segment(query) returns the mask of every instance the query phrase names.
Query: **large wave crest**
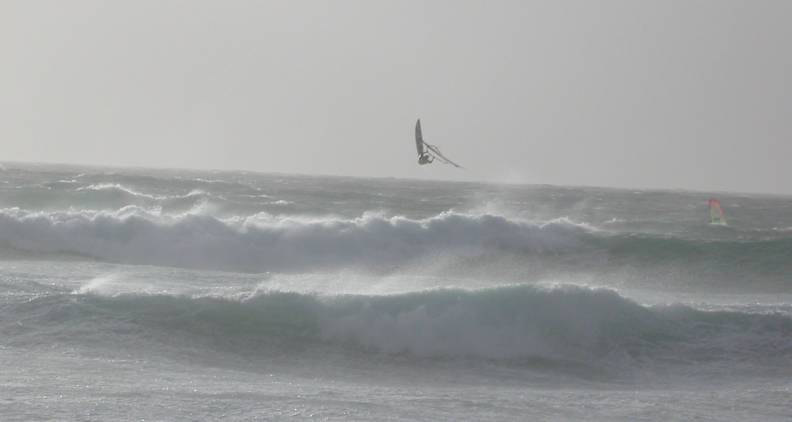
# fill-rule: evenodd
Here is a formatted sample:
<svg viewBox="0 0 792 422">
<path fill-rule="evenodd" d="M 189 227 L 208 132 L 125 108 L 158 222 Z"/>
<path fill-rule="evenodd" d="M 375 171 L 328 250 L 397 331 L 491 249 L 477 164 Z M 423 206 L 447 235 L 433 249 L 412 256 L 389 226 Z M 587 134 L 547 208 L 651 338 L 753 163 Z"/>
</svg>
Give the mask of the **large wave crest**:
<svg viewBox="0 0 792 422">
<path fill-rule="evenodd" d="M 175 266 L 193 268 L 247 271 L 292 271 L 350 266 L 371 267 L 397 267 L 413 261 L 445 256 L 474 257 L 504 252 L 524 254 L 561 253 L 580 246 L 580 239 L 588 230 L 565 220 L 536 224 L 493 215 L 473 215 L 449 212 L 425 219 L 414 219 L 368 214 L 352 219 L 327 217 L 321 218 L 275 217 L 263 214 L 225 219 L 189 213 L 174 216 L 153 214 L 136 207 L 126 207 L 117 211 L 87 211 L 33 212 L 17 209 L 0 210 L 0 244 L 19 250 L 34 252 L 76 254 L 110 262 Z"/>
</svg>

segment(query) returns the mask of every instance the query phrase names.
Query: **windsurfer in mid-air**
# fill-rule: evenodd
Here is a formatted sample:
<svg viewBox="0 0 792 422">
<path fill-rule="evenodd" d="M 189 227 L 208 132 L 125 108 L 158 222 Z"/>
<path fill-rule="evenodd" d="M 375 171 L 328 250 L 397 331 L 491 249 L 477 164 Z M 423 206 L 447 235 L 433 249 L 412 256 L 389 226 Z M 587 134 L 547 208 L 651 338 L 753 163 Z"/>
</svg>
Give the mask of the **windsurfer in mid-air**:
<svg viewBox="0 0 792 422">
<path fill-rule="evenodd" d="M 433 162 L 434 158 L 430 155 L 429 154 L 424 152 L 423 154 L 419 153 L 418 164 L 421 165 L 429 164 Z"/>
<path fill-rule="evenodd" d="M 415 129 L 415 138 L 418 157 L 418 164 L 421 165 L 430 164 L 436 159 L 443 163 L 452 165 L 458 168 L 463 168 L 463 167 L 446 158 L 439 150 L 436 146 L 427 143 L 423 140 L 420 120 L 418 118 Z"/>
</svg>

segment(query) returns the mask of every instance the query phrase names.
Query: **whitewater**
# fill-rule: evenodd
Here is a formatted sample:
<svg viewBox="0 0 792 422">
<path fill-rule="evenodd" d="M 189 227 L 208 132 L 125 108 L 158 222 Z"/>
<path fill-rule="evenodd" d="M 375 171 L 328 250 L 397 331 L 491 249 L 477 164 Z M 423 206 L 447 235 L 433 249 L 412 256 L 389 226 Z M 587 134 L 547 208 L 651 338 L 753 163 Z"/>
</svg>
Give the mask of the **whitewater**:
<svg viewBox="0 0 792 422">
<path fill-rule="evenodd" d="M 765 195 L 444 182 L 211 171 L 131 169 L 3 163 L 0 174 L 0 420 L 404 420 L 792 420 L 792 197 Z M 709 225 L 707 200 L 720 199 L 729 226 Z"/>
</svg>

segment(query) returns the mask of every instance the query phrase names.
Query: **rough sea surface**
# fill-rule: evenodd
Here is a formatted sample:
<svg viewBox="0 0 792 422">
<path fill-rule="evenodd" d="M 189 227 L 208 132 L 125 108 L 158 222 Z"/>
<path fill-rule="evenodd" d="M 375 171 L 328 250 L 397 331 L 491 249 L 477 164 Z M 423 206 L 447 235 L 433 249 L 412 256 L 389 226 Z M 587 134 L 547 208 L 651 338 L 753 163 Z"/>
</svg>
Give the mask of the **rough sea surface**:
<svg viewBox="0 0 792 422">
<path fill-rule="evenodd" d="M 240 420 L 646 420 L 792 420 L 792 198 L 760 195 L 541 186 L 521 186 L 225 172 L 92 168 L 5 163 L 0 172 L 0 420 Z M 721 200 L 729 226 L 708 225 L 708 198 Z"/>
</svg>

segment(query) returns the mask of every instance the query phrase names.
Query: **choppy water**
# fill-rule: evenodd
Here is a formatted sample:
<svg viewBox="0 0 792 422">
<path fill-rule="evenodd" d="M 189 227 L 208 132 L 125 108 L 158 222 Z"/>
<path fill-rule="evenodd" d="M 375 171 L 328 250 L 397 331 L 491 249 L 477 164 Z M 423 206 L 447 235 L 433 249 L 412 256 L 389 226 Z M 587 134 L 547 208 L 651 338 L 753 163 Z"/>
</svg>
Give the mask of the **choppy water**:
<svg viewBox="0 0 792 422">
<path fill-rule="evenodd" d="M 324 420 L 668 420 L 787 420 L 792 417 L 792 197 L 537 186 L 515 186 L 217 172 L 107 169 L 8 164 L 0 167 L 0 416 L 4 420 L 278 420 L 289 417 Z M 709 197 L 720 198 L 730 225 L 725 227 L 707 225 Z"/>
</svg>

